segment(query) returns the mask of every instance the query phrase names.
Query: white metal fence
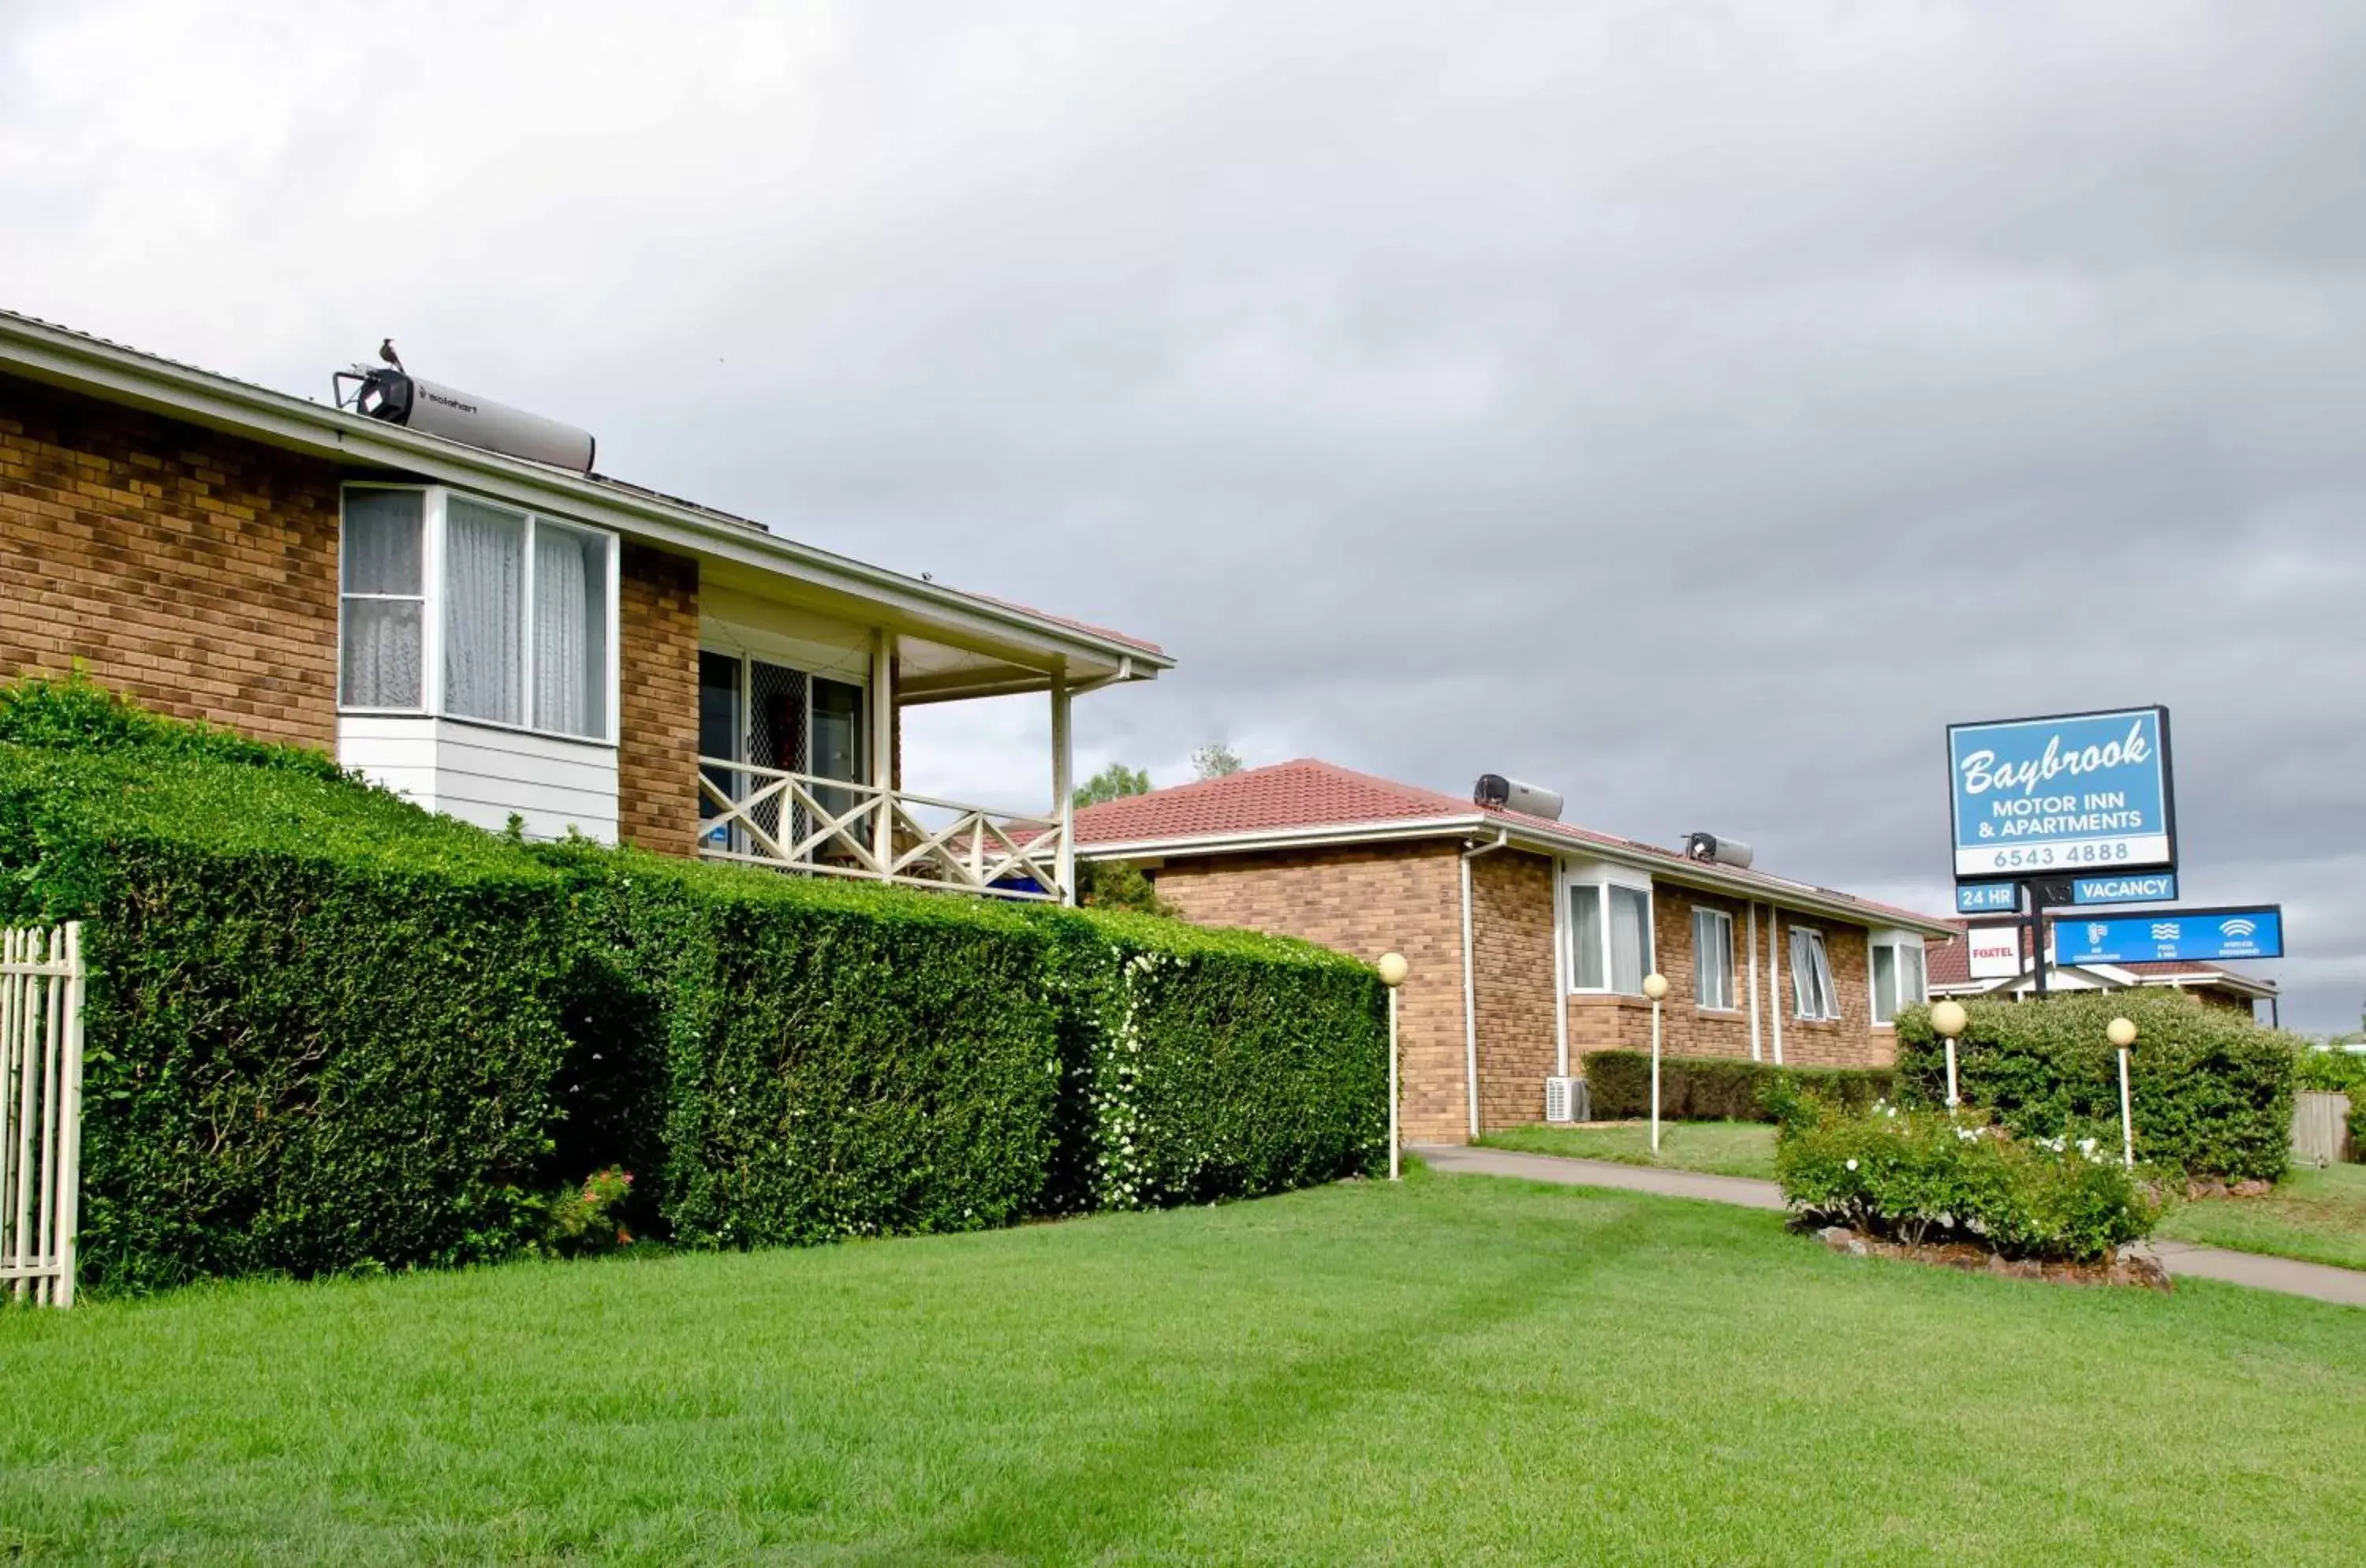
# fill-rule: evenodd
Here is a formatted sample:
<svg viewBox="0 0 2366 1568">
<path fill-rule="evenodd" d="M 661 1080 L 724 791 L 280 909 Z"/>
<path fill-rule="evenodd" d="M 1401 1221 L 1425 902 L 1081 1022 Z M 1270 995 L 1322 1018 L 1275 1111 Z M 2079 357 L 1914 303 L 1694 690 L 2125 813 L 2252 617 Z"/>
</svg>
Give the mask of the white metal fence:
<svg viewBox="0 0 2366 1568">
<path fill-rule="evenodd" d="M 63 1307 L 72 1303 L 74 1286 L 74 1242 L 78 1213 L 84 978 L 79 924 L 71 922 L 58 929 L 0 929 L 0 1275 L 16 1300 Z"/>
</svg>

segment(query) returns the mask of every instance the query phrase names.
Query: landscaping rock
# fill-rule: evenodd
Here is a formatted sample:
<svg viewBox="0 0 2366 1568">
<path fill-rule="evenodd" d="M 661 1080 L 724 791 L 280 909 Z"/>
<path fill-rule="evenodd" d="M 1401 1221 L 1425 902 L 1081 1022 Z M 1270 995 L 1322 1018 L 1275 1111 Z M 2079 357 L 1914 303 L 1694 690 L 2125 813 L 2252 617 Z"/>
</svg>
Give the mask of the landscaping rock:
<svg viewBox="0 0 2366 1568">
<path fill-rule="evenodd" d="M 2120 1285 L 2170 1291 L 2170 1278 L 2149 1247 L 2140 1243 L 2123 1247 L 2109 1262 L 2079 1263 L 2007 1258 L 1983 1247 L 1958 1241 L 1911 1246 L 1868 1237 L 1846 1226 L 1831 1225 L 1816 1233 L 1830 1249 L 1853 1256 L 1877 1256 L 2000 1277 L 2072 1285 Z"/>
</svg>

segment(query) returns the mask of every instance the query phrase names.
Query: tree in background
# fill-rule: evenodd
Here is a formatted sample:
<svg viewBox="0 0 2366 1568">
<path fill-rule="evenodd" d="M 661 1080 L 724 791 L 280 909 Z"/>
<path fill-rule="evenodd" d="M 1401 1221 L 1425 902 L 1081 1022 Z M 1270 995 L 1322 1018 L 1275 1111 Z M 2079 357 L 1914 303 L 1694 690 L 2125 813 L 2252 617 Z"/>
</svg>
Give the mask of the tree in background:
<svg viewBox="0 0 2366 1568">
<path fill-rule="evenodd" d="M 1150 793 L 1153 786 L 1146 771 L 1130 769 L 1121 762 L 1112 761 L 1074 791 L 1074 803 L 1078 809 L 1122 797 Z"/>
<path fill-rule="evenodd" d="M 1129 909 L 1148 914 L 1171 916 L 1174 912 L 1158 899 L 1150 878 L 1137 867 L 1121 863 L 1098 863 L 1079 859 L 1076 865 L 1078 903 L 1091 907 Z M 1073 792 L 1076 809 L 1150 792 L 1154 786 L 1146 771 L 1130 768 L 1113 761 Z"/>
<path fill-rule="evenodd" d="M 1201 746 L 1193 752 L 1192 764 L 1197 778 L 1203 781 L 1228 776 L 1242 771 L 1244 764 L 1240 757 L 1224 742 L 1215 741 Z"/>
</svg>

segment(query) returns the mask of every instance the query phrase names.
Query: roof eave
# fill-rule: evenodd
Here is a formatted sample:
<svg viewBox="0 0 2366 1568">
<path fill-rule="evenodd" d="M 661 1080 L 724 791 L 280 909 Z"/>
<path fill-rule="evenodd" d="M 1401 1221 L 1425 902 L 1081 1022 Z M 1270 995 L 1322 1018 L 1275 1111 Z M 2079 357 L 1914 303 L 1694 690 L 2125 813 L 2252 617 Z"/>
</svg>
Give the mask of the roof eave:
<svg viewBox="0 0 2366 1568">
<path fill-rule="evenodd" d="M 1175 665 L 1170 656 L 808 546 L 687 506 L 618 489 L 557 469 L 410 430 L 152 356 L 0 310 L 0 367 L 41 382 L 348 465 L 390 468 L 457 484 L 518 505 L 554 506 L 569 516 L 683 552 L 718 558 L 880 605 L 918 625 L 986 643 L 1020 647 L 1048 660 L 1082 660 L 1087 672 L 1130 667 L 1130 679 L 1146 680 Z"/>
</svg>

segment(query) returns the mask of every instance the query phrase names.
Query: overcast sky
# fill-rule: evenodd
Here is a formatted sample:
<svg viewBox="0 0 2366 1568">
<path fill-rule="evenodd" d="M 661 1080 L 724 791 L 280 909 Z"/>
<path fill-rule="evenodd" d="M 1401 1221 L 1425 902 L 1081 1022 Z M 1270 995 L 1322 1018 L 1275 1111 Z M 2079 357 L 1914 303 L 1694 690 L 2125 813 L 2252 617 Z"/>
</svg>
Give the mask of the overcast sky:
<svg viewBox="0 0 2366 1568">
<path fill-rule="evenodd" d="M 1223 738 L 1253 763 L 1308 754 L 1457 793 L 1490 769 L 1562 789 L 1572 820 L 1664 843 L 1697 827 L 1752 840 L 1766 870 L 1944 910 L 1948 865 L 1943 727 L 1949 721 L 2156 701 L 2173 709 L 2187 901 L 2285 903 L 2287 1022 L 2355 1028 L 2366 972 L 2366 6 L 2230 4 L 1318 5 L 546 6 L 490 24 L 467 7 L 0 2 L 0 304 L 284 389 L 324 396 L 327 374 L 393 333 L 415 372 L 593 428 L 605 471 L 753 515 L 800 539 L 1152 637 L 1181 660 L 1168 678 L 1079 704 L 1083 762 L 1120 758 L 1177 783 L 1195 743 Z M 916 783 L 1033 806 L 1047 776 L 1041 701 L 930 709 L 915 727 Z"/>
</svg>

